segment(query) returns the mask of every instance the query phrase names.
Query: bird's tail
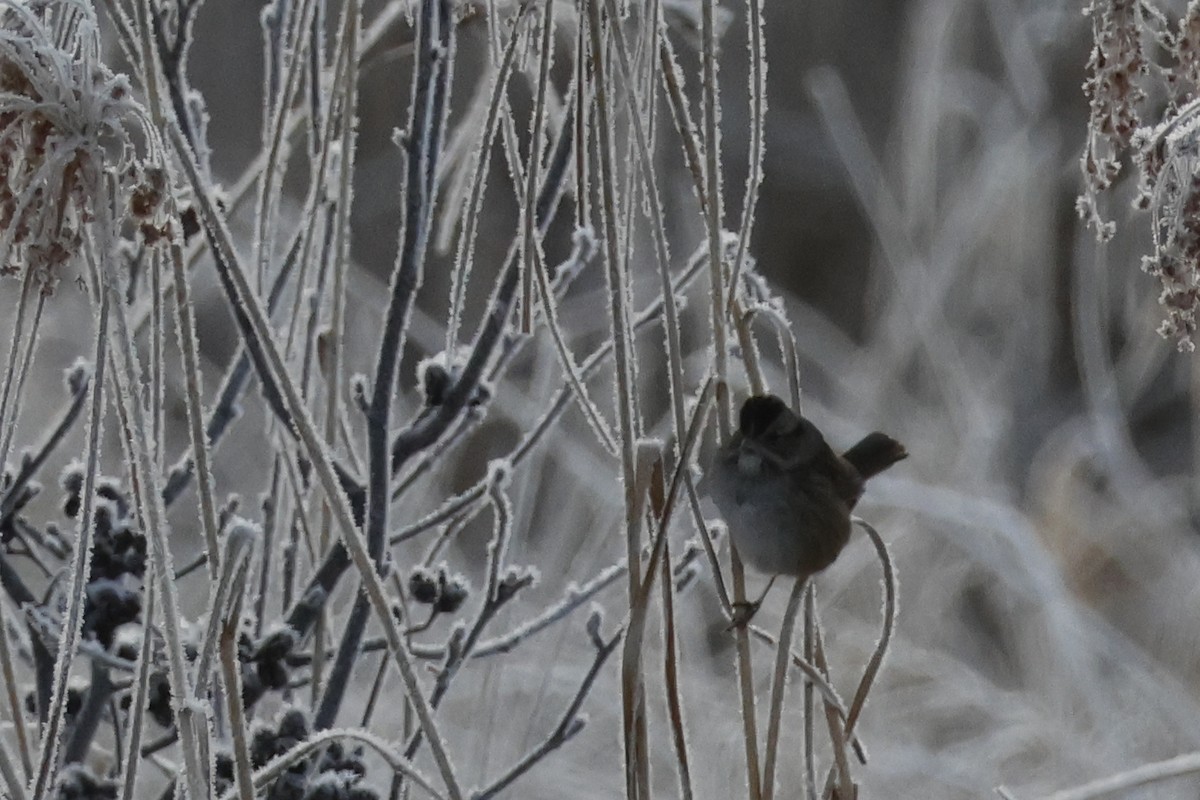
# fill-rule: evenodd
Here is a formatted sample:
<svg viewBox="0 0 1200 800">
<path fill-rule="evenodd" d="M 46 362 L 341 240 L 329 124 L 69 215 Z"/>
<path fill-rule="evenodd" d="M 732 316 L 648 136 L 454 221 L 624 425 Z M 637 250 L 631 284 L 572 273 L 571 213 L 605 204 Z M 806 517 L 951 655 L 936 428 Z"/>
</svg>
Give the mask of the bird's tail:
<svg viewBox="0 0 1200 800">
<path fill-rule="evenodd" d="M 890 437 L 880 432 L 875 432 L 868 435 L 844 453 L 844 457 L 858 472 L 864 480 L 871 478 L 908 456 L 904 446 Z"/>
</svg>

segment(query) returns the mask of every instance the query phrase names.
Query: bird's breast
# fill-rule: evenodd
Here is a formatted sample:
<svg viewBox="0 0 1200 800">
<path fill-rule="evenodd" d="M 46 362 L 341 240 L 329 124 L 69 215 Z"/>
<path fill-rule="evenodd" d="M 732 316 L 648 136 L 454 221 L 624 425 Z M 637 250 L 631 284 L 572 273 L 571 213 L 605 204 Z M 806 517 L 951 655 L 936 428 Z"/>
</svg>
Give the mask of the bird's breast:
<svg viewBox="0 0 1200 800">
<path fill-rule="evenodd" d="M 763 464 L 763 459 L 761 455 L 757 453 L 743 448 L 738 453 L 736 461 L 736 467 L 739 473 L 745 477 L 757 477 L 762 472 Z"/>
<path fill-rule="evenodd" d="M 770 472 L 744 453 L 713 471 L 708 486 L 709 493 L 728 524 L 731 535 L 743 560 L 766 574 L 814 574 L 832 563 L 850 536 L 849 510 L 826 477 L 806 473 L 802 475 Z"/>
</svg>

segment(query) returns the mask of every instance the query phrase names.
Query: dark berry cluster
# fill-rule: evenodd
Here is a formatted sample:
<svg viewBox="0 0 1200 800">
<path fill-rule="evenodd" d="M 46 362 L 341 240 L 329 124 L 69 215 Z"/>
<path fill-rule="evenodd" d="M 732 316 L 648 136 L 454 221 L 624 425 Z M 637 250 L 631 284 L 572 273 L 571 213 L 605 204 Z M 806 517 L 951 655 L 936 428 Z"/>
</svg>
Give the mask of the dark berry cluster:
<svg viewBox="0 0 1200 800">
<path fill-rule="evenodd" d="M 411 572 L 408 583 L 410 595 L 415 602 L 432 606 L 435 613 L 455 613 L 462 605 L 469 595 L 469 586 L 463 576 L 449 574 L 445 566 L 441 564 L 435 572 L 423 567 L 417 567 Z"/>
<path fill-rule="evenodd" d="M 115 781 L 97 778 L 84 766 L 78 763 L 66 765 L 61 769 L 52 796 L 53 800 L 115 800 L 118 793 L 118 786 Z"/>
<path fill-rule="evenodd" d="M 165 728 L 171 728 L 174 723 L 173 709 L 171 703 L 171 691 L 169 678 L 165 670 L 156 670 L 150 673 L 147 695 L 147 711 L 157 724 Z"/>
<path fill-rule="evenodd" d="M 377 800 L 377 794 L 369 788 L 358 785 L 367 772 L 361 748 L 348 749 L 338 742 L 333 742 L 313 758 L 300 761 L 294 764 L 278 778 L 266 792 L 267 800 Z M 250 751 L 252 766 L 259 768 L 285 753 L 309 736 L 310 728 L 308 718 L 302 710 L 292 707 L 281 714 L 276 725 L 257 727 L 252 736 Z"/>
<path fill-rule="evenodd" d="M 65 715 L 65 725 L 69 728 L 73 723 L 76 715 L 82 707 L 84 692 L 76 687 L 68 687 Z M 37 700 L 35 692 L 31 691 L 24 696 L 24 703 L 26 711 L 33 717 L 37 714 Z"/>
<path fill-rule="evenodd" d="M 83 630 L 84 636 L 96 640 L 106 649 L 112 646 L 117 630 L 123 625 L 137 621 L 142 609 L 142 596 L 140 587 L 130 585 L 129 581 L 101 578 L 91 580 L 85 588 L 86 596 Z"/>
<path fill-rule="evenodd" d="M 288 662 L 296 643 L 295 633 L 289 628 L 282 628 L 255 640 L 246 634 L 241 635 L 239 643 L 239 659 L 242 665 L 242 698 L 247 709 L 252 708 L 268 690 L 279 690 L 287 688 L 290 674 Z M 164 669 L 156 669 L 150 673 L 148 690 L 147 711 L 156 723 L 165 728 L 171 728 L 174 724 L 169 677 Z M 191 660 L 197 655 L 194 650 L 187 654 Z"/>
<path fill-rule="evenodd" d="M 243 632 L 238 643 L 239 659 L 242 664 L 243 701 L 247 708 L 252 707 L 268 690 L 282 690 L 289 685 L 289 667 L 288 660 L 297 644 L 297 635 L 291 627 L 283 627 L 265 634 L 256 641 Z"/>
<path fill-rule="evenodd" d="M 96 487 L 97 499 L 94 515 L 93 544 L 89 584 L 86 589 L 83 633 L 106 648 L 113 644 L 117 631 L 121 626 L 138 620 L 142 606 L 142 583 L 146 568 L 146 539 L 136 528 L 129 498 L 114 481 L 101 479 Z M 65 470 L 60 480 L 65 493 L 63 508 L 68 517 L 78 517 L 82 504 L 83 476 L 82 465 L 74 463 Z"/>
</svg>

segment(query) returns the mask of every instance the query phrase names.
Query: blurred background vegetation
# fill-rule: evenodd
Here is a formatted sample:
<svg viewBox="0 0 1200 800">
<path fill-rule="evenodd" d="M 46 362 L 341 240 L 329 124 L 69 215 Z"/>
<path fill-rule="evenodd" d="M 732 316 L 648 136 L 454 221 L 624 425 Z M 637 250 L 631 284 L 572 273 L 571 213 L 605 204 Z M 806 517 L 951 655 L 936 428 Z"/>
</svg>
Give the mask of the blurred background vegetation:
<svg viewBox="0 0 1200 800">
<path fill-rule="evenodd" d="M 1027 798 L 1200 748 L 1200 487 L 1195 474 L 1200 445 L 1200 365 L 1158 334 L 1160 286 L 1138 268 L 1149 241 L 1147 217 L 1130 209 L 1134 176 L 1120 177 L 1104 209 L 1119 224 L 1116 239 L 1099 245 L 1075 213 L 1088 105 L 1081 91 L 1092 33 L 1078 3 L 1055 0 L 912 0 L 860 3 L 777 0 L 765 6 L 769 69 L 765 172 L 752 242 L 759 273 L 784 296 L 800 352 L 805 409 L 838 447 L 873 429 L 904 441 L 912 458 L 873 483 L 858 511 L 885 534 L 901 580 L 899 630 L 860 726 L 870 761 L 856 773 L 864 797 L 984 798 L 1000 784 Z M 622 502 L 612 463 L 575 409 L 513 479 L 517 529 L 511 560 L 538 565 L 543 580 L 505 614 L 517 621 L 621 557 Z M 392 132 L 406 123 L 412 31 L 402 23 L 368 56 L 361 81 L 347 373 L 369 371 L 395 250 L 401 168 Z M 470 783 L 523 753 L 561 713 L 591 655 L 578 620 L 559 625 L 510 657 L 486 659 L 442 711 Z M 207 0 L 198 12 L 188 74 L 208 109 L 213 174 L 231 185 L 259 152 L 262 114 L 261 3 Z M 679 600 L 681 663 L 696 783 L 704 797 L 740 796 L 744 779 L 732 645 L 710 579 L 705 572 Z M 432 469 L 397 524 L 418 518 L 483 475 L 488 459 L 509 450 L 562 380 L 550 346 L 539 340 L 503 378 L 485 424 Z M 515 796 L 601 798 L 621 792 L 617 677 L 610 667 L 584 706 L 593 724 L 522 782 Z M 849 694 L 878 633 L 878 568 L 867 540 L 859 536 L 818 584 L 835 686 Z M 738 223 L 749 154 L 745 7 L 726 2 L 729 21 L 721 52 L 723 163 L 727 227 Z M 474 326 L 519 219 L 512 184 L 497 149 L 482 219 L 467 327 Z M 442 348 L 452 249 L 430 256 L 401 376 L 402 417 L 418 408 L 414 363 Z M 679 263 L 703 243 L 705 229 L 670 121 L 655 153 L 675 260 Z M 252 408 L 216 464 L 218 489 L 252 498 L 264 490 L 272 452 L 256 445 L 262 414 Z M 562 316 L 581 354 L 605 338 L 604 277 L 596 258 L 563 302 Z M 200 338 L 212 388 L 238 342 L 214 280 L 200 270 Z M 485 8 L 460 24 L 450 128 L 466 117 L 486 56 Z M 90 332 L 71 327 L 84 297 L 50 308 L 42 379 L 52 380 Z M 660 335 L 643 336 L 642 413 L 658 434 L 670 429 Z M 699 381 L 710 359 L 705 297 L 693 289 L 683 327 L 688 376 Z M 483 515 L 450 548 L 478 587 L 491 522 Z M 698 104 L 699 60 L 687 43 L 687 0 L 673 0 L 677 49 L 693 103 Z M 639 309 L 656 288 L 649 236 L 641 227 L 633 267 Z M 799 796 L 799 732 L 785 725 L 782 797 Z M 303 203 L 307 158 L 298 144 L 284 193 L 285 216 Z M 1119 795 L 1131 798 L 1196 797 L 1195 777 Z M 175 512 L 182 561 L 200 546 L 187 501 Z M 573 215 L 563 212 L 546 239 L 551 262 L 569 251 Z M 762 333 L 768 378 L 778 391 L 786 384 L 774 338 Z M 519 80 L 510 94 L 523 143 L 532 97 Z M 761 614 L 766 628 L 777 627 L 786 593 L 777 588 Z M 656 774 L 663 796 L 674 792 L 665 737 Z M 183 445 L 184 400 L 175 391 L 167 407 Z M 50 413 L 31 407 L 17 430 L 37 431 Z M 611 375 L 591 381 L 593 396 L 608 410 Z M 756 686 L 765 699 L 771 651 L 763 649 Z M 602 598 L 616 620 L 623 610 L 620 585 Z M 355 673 L 364 699 L 375 669 Z M 567 53 L 574 29 L 567 21 L 559 44 Z M 571 76 L 560 65 L 553 78 L 562 90 Z M 747 383 L 737 370 L 734 395 L 744 397 Z M 1162 6 L 1178 17 L 1182 1 Z"/>
</svg>

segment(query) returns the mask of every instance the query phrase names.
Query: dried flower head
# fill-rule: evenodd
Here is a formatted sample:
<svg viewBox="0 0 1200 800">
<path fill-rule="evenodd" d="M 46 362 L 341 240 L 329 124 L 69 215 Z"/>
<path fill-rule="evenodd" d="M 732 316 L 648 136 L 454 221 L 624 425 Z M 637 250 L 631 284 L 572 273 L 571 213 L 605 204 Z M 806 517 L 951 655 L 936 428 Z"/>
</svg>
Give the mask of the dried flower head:
<svg viewBox="0 0 1200 800">
<path fill-rule="evenodd" d="M 1180 350 L 1192 350 L 1200 292 L 1200 0 L 1190 0 L 1182 14 L 1174 21 L 1164 12 L 1136 0 L 1094 0 L 1086 11 L 1093 25 L 1093 45 L 1084 90 L 1090 105 L 1088 133 L 1081 162 L 1086 185 L 1077 205 L 1080 212 L 1102 241 L 1114 233 L 1114 222 L 1103 220 L 1098 210 L 1098 195 L 1111 187 L 1127 154 L 1131 154 L 1139 173 L 1139 192 L 1134 206 L 1150 210 L 1154 252 L 1142 259 L 1142 268 L 1161 282 L 1160 301 L 1166 312 L 1159 333 L 1175 340 Z M 1168 99 L 1157 126 L 1142 126 L 1141 115 L 1147 99 L 1147 88 L 1159 89 Z M 1166 57 L 1151 63 L 1142 44 L 1145 35 L 1157 46 L 1150 51 Z"/>
<path fill-rule="evenodd" d="M 1172 91 L 1176 104 L 1182 104 L 1195 97 L 1200 85 L 1200 1 L 1191 0 L 1179 22 L 1177 28 L 1167 44 L 1174 63 L 1165 70 L 1165 77 Z"/>
<path fill-rule="evenodd" d="M 0 0 L 0 272 L 41 271 L 49 282 L 79 253 L 84 241 L 84 227 L 96 220 L 99 201 L 110 204 L 104 219 L 117 221 L 121 205 L 106 186 L 105 175 L 114 175 L 117 187 L 135 154 L 132 135 L 139 132 L 146 142 L 155 141 L 145 111 L 132 97 L 126 77 L 112 73 L 100 60 L 100 42 L 94 9 L 82 0 L 55 0 L 32 7 L 17 0 Z"/>
<path fill-rule="evenodd" d="M 1200 295 L 1200 101 L 1194 101 L 1154 130 L 1140 130 L 1134 142 L 1141 148 L 1138 161 L 1142 176 L 1142 191 L 1139 204 L 1151 210 L 1154 252 L 1143 259 L 1143 270 L 1159 278 L 1163 287 L 1160 300 L 1166 311 L 1166 317 L 1158 332 L 1176 340 L 1181 351 L 1194 349 L 1192 337 L 1196 330 L 1196 313 Z"/>
<path fill-rule="evenodd" d="M 1115 232 L 1113 223 L 1102 220 L 1097 207 L 1097 195 L 1109 188 L 1120 170 L 1120 160 L 1140 122 L 1138 105 L 1146 96 L 1138 81 L 1149 71 L 1142 47 L 1142 12 L 1139 0 L 1095 0 L 1084 12 L 1091 17 L 1093 28 L 1093 48 L 1087 65 L 1088 75 L 1083 87 L 1089 102 L 1088 134 L 1081 161 L 1086 187 L 1078 202 L 1079 212 L 1104 240 Z"/>
</svg>

